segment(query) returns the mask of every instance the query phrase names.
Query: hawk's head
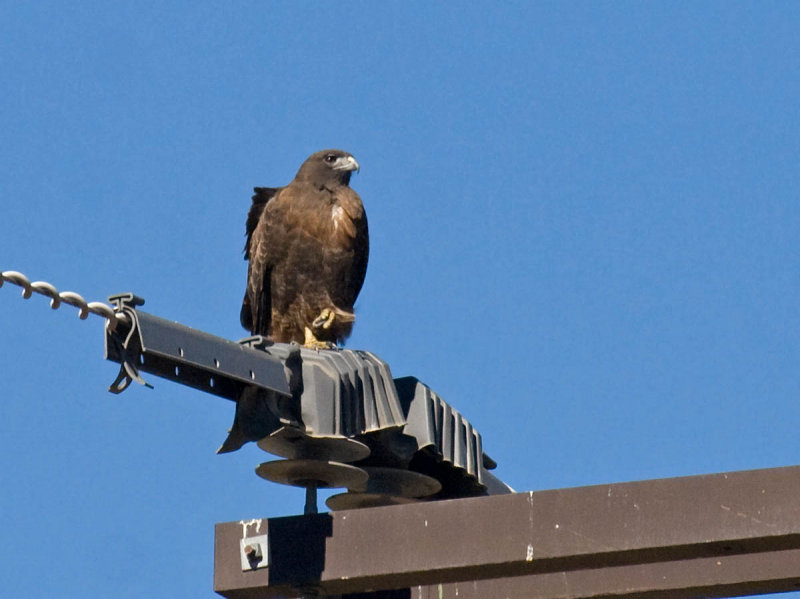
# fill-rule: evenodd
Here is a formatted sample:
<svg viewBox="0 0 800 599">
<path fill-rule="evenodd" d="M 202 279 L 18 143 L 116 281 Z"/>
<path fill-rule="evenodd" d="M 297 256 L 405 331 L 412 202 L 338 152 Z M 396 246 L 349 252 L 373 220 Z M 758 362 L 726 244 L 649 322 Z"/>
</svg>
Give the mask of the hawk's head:
<svg viewBox="0 0 800 599">
<path fill-rule="evenodd" d="M 334 149 L 329 149 L 314 153 L 302 164 L 296 176 L 296 180 L 306 180 L 320 187 L 330 183 L 339 183 L 345 185 L 349 184 L 351 173 L 359 170 L 359 164 L 351 154 L 342 150 Z"/>
</svg>

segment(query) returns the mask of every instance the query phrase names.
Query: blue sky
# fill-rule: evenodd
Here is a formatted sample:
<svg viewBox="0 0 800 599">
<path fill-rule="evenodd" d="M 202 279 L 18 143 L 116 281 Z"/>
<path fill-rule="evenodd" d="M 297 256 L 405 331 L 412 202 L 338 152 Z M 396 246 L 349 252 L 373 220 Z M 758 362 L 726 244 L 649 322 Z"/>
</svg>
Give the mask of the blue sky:
<svg viewBox="0 0 800 599">
<path fill-rule="evenodd" d="M 0 4 L 0 196 L 3 208 L 0 270 L 18 270 L 95 301 L 129 289 L 144 297 L 151 313 L 234 340 L 246 335 L 237 322 L 246 268 L 240 252 L 252 187 L 288 184 L 307 154 L 336 146 L 353 152 L 363 168 L 351 183 L 364 200 L 370 223 L 372 256 L 349 347 L 371 350 L 391 364 L 393 374 L 418 376 L 464 414 L 483 435 L 485 450 L 500 464 L 496 474 L 520 491 L 797 464 L 800 381 L 800 102 L 800 8 L 794 2 L 436 3 L 153 2 Z M 265 483 L 252 470 L 269 456 L 253 446 L 227 457 L 214 455 L 233 416 L 232 404 L 158 379 L 114 397 L 105 391 L 117 368 L 102 358 L 102 319 L 80 321 L 70 307 L 51 312 L 44 297 L 20 300 L 17 286 L 0 288 L 0 433 L 5 441 L 0 521 L 6 539 L 0 574 L 7 597 L 212 597 L 213 523 L 300 513 L 303 492 Z"/>
</svg>

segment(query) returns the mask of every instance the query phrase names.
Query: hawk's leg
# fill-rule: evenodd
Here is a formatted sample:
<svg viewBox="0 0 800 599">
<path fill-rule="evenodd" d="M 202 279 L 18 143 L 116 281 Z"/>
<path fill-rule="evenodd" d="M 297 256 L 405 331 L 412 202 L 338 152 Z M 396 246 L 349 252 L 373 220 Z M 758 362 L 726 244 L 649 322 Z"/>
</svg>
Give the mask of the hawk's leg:
<svg viewBox="0 0 800 599">
<path fill-rule="evenodd" d="M 312 331 L 309 327 L 304 327 L 304 335 L 305 337 L 303 347 L 319 350 L 320 349 L 333 349 L 336 345 L 331 342 L 318 340 Z"/>
<path fill-rule="evenodd" d="M 321 328 L 325 330 L 329 329 L 333 323 L 336 315 L 334 310 L 326 308 L 321 311 L 319 316 L 313 321 L 312 326 L 315 330 Z"/>
</svg>

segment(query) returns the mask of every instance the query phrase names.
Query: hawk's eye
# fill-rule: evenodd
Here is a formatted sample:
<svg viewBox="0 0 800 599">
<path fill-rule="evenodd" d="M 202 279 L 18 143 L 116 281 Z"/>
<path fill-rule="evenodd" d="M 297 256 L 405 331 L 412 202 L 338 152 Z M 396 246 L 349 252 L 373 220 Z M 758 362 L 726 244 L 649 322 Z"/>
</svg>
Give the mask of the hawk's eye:
<svg viewBox="0 0 800 599">
<path fill-rule="evenodd" d="M 336 156 L 332 154 L 327 154 L 324 159 L 326 163 L 331 163 L 335 162 L 337 158 Z"/>
</svg>

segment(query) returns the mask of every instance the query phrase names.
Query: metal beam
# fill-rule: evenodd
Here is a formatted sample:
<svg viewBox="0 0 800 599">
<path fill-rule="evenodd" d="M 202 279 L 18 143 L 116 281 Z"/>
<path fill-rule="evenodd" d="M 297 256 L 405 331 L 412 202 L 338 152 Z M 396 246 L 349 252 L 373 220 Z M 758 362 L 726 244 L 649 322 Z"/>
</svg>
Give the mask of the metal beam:
<svg viewBox="0 0 800 599">
<path fill-rule="evenodd" d="M 408 599 L 484 599 L 490 597 L 501 597 L 505 599 L 570 599 L 587 598 L 690 599 L 752 595 L 800 590 L 800 549 L 752 554 L 729 555 L 654 563 L 558 572 L 499 579 L 473 581 L 409 588 Z M 378 595 L 370 599 L 381 599 Z"/>
<path fill-rule="evenodd" d="M 287 397 L 291 396 L 282 361 L 269 354 L 135 309 L 143 301 L 132 294 L 122 294 L 110 298 L 118 303 L 120 312 L 127 318 L 119 323 L 116 331 L 106 330 L 106 359 L 122 364 L 121 374 L 127 374 L 128 381 L 120 385 L 122 377 L 113 383 L 111 391 L 118 392 L 124 390 L 132 377 L 136 377 L 140 371 L 150 373 L 234 401 L 240 397 L 243 389 L 254 386 Z"/>
<path fill-rule="evenodd" d="M 463 597 L 492 596 L 558 598 L 607 596 L 624 597 L 723 597 L 750 593 L 777 592 L 800 588 L 800 466 L 513 494 L 255 521 L 248 525 L 237 522 L 217 524 L 215 548 L 215 591 L 230 599 L 293 596 L 302 588 L 317 587 L 329 595 L 406 588 L 410 598 Z M 268 567 L 242 571 L 240 539 L 267 533 L 269 538 Z"/>
</svg>

